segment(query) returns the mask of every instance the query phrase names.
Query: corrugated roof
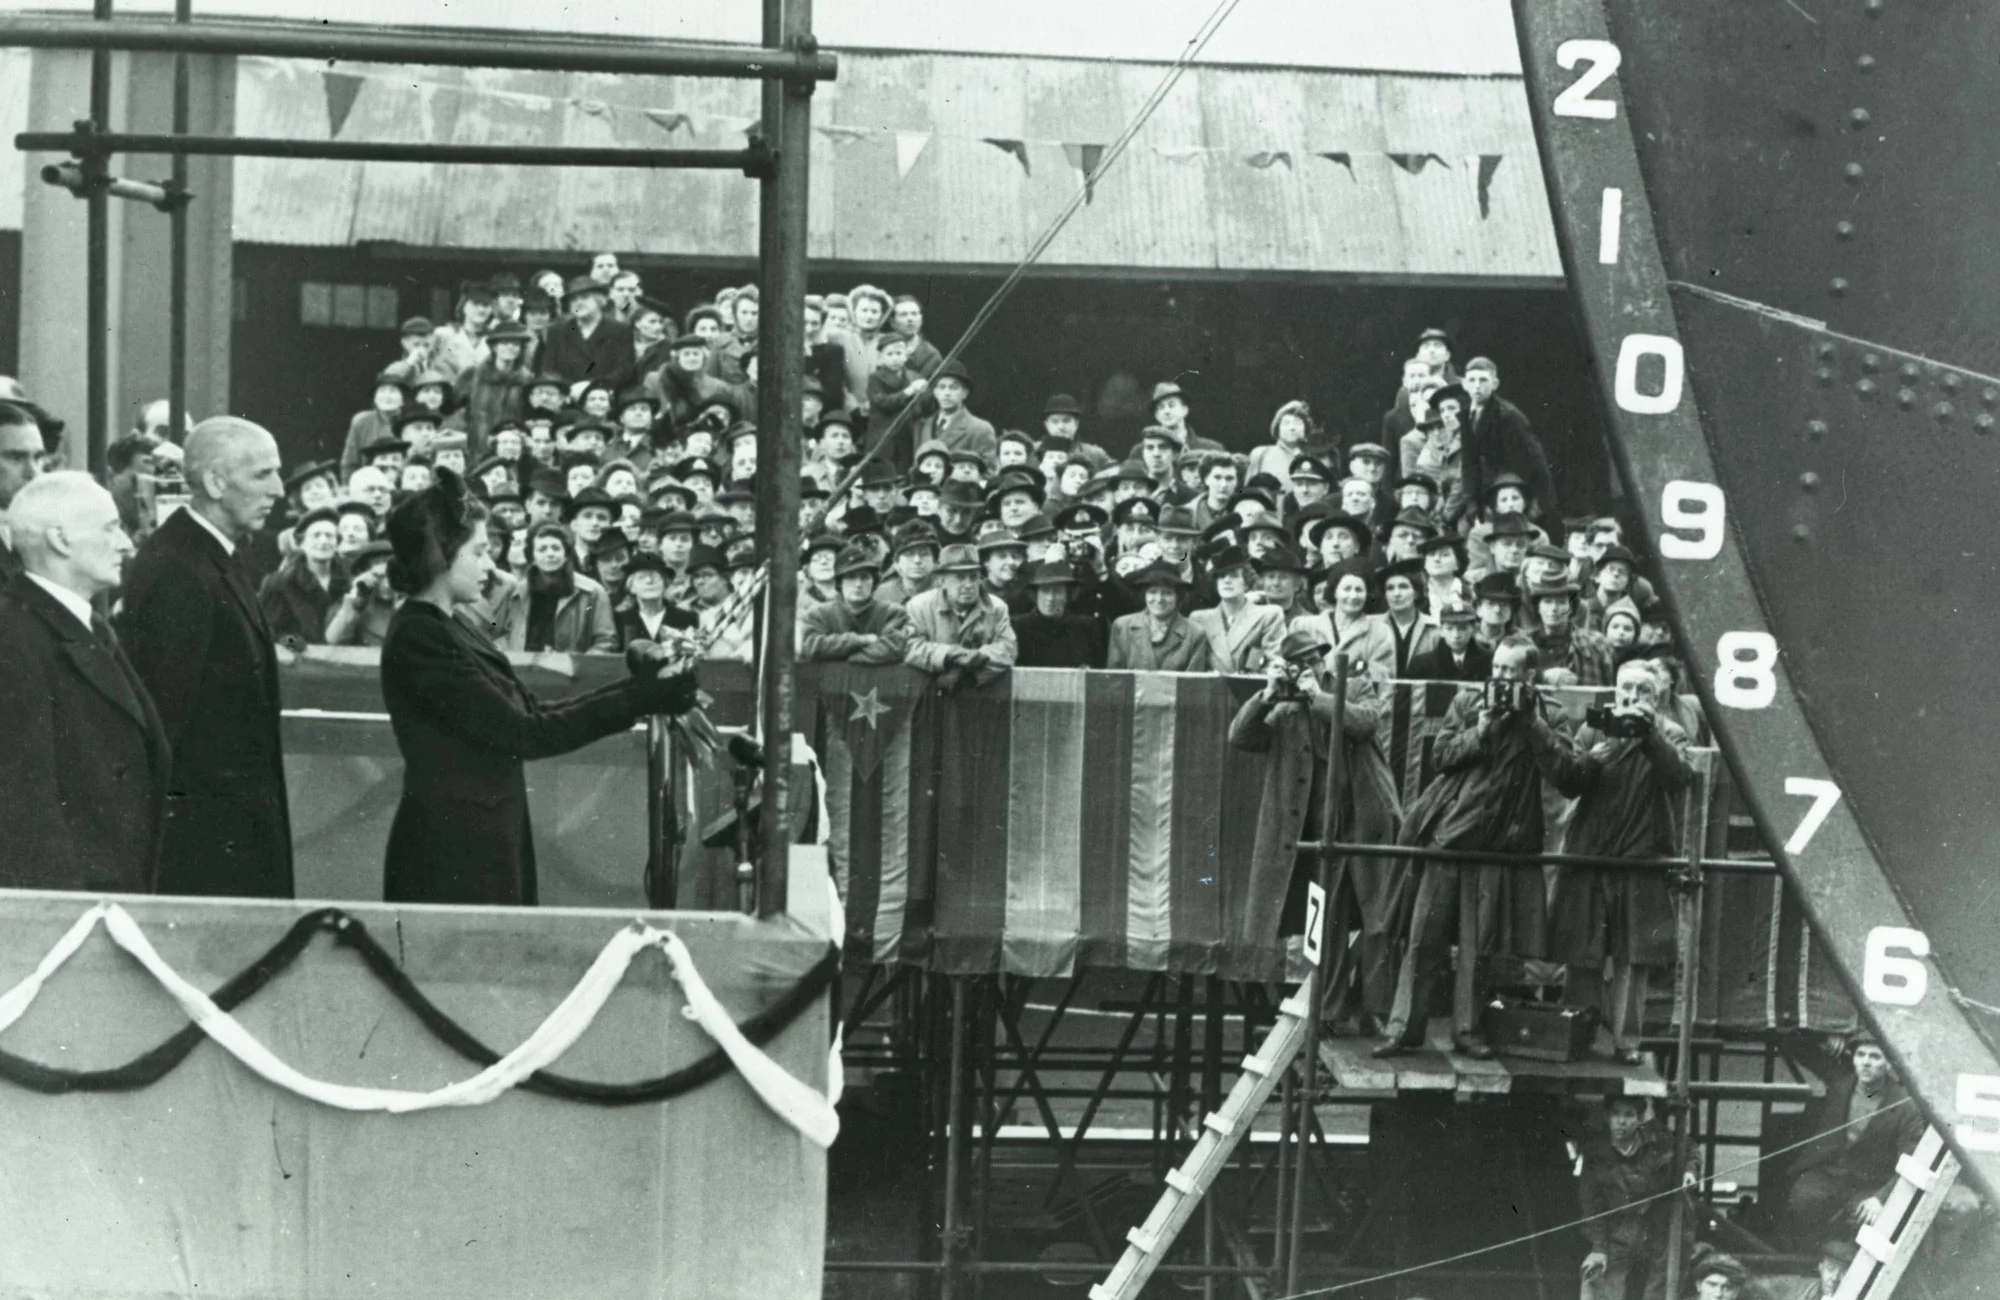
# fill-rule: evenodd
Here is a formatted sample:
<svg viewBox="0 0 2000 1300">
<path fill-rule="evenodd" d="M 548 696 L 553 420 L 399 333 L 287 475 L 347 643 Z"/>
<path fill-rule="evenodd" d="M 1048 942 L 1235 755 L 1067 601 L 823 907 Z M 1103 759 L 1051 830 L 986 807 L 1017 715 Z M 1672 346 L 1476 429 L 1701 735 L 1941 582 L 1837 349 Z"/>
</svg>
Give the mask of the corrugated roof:
<svg viewBox="0 0 2000 1300">
<path fill-rule="evenodd" d="M 1556 279 L 1561 273 L 1522 84 L 1517 78 L 1198 67 L 1183 79 L 1046 256 L 1049 264 L 1171 270 L 1308 272 L 1400 277 Z M 1006 265 L 1017 259 L 1080 182 L 1076 147 L 1110 142 L 1159 80 L 1158 66 L 992 56 L 846 54 L 840 80 L 816 95 L 811 255 L 836 260 Z M 326 246 L 371 239 L 420 245 L 749 257 L 755 254 L 756 187 L 736 175 L 244 160 L 236 173 L 238 240 Z M 756 86 L 726 82 L 471 70 L 368 68 L 340 138 L 738 147 L 758 105 Z M 244 59 L 239 76 L 238 133 L 327 137 L 327 99 L 320 65 Z"/>
</svg>

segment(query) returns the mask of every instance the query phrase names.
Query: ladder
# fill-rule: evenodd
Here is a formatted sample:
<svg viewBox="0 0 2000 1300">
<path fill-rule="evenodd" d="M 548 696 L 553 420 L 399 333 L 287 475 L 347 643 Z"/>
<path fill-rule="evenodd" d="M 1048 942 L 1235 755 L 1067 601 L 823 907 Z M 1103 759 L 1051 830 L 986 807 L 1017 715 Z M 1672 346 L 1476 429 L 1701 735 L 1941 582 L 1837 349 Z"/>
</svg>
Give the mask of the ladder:
<svg viewBox="0 0 2000 1300">
<path fill-rule="evenodd" d="M 1226 1166 L 1237 1145 L 1247 1137 L 1254 1120 L 1304 1043 L 1308 982 L 1279 1006 L 1277 1019 L 1255 1055 L 1244 1058 L 1239 1077 L 1219 1109 L 1205 1117 L 1197 1143 L 1181 1166 L 1165 1174 L 1166 1189 L 1143 1224 L 1127 1232 L 1127 1248 L 1103 1283 L 1091 1286 L 1089 1300 L 1135 1300 L 1208 1190 Z"/>
<path fill-rule="evenodd" d="M 1934 1128 L 1928 1128 L 1914 1152 L 1899 1157 L 1897 1168 L 1898 1180 L 1875 1223 L 1863 1225 L 1856 1234 L 1858 1255 L 1844 1276 L 1834 1300 L 1888 1300 L 1925 1237 L 1956 1180 L 1960 1164 Z"/>
</svg>

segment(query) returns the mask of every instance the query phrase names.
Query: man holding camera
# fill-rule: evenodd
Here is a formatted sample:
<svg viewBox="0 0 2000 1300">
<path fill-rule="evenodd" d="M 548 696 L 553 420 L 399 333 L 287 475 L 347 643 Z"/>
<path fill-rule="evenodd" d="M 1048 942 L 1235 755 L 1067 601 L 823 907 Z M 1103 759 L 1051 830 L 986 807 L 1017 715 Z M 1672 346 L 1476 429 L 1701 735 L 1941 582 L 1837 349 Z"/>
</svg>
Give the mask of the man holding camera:
<svg viewBox="0 0 2000 1300">
<path fill-rule="evenodd" d="M 1540 755 L 1568 744 L 1549 724 L 1535 686 L 1540 657 L 1532 640 L 1515 634 L 1498 644 L 1484 690 L 1465 689 L 1453 700 L 1433 752 L 1439 775 L 1410 808 L 1397 842 L 1403 845 L 1501 853 L 1540 853 L 1544 836 Z M 1536 959 L 1542 957 L 1546 924 L 1542 872 L 1538 867 L 1488 866 L 1432 861 L 1423 864 L 1386 1039 L 1373 1052 L 1385 1058 L 1421 1048 L 1433 993 L 1455 940 L 1460 951 L 1453 993 L 1453 1041 L 1457 1050 L 1478 1060 L 1494 1054 L 1477 1030 L 1477 1013 L 1483 1002 L 1481 962 L 1497 958 Z"/>
<path fill-rule="evenodd" d="M 1670 687 L 1665 669 L 1650 660 L 1630 660 L 1618 669 L 1614 702 L 1590 708 L 1574 746 L 1553 746 L 1537 752 L 1543 773 L 1560 794 L 1578 800 L 1563 849 L 1568 853 L 1637 858 L 1672 856 L 1677 849 L 1675 800 L 1694 778 L 1685 731 L 1657 712 Z M 1635 1065 L 1642 1059 L 1636 1040 L 1642 1025 L 1649 970 L 1655 967 L 1670 968 L 1676 957 L 1675 916 L 1664 873 L 1567 866 L 1558 869 L 1551 906 L 1549 958 L 1569 965 L 1565 1001 L 1595 1001 L 1603 1010 L 1619 1061 Z"/>
</svg>

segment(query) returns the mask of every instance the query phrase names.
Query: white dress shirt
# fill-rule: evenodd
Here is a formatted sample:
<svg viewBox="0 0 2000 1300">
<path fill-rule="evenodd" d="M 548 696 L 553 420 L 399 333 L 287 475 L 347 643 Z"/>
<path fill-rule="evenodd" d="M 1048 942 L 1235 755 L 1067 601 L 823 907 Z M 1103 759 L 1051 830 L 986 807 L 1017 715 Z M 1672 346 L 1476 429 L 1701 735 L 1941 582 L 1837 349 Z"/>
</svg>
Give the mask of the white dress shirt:
<svg viewBox="0 0 2000 1300">
<path fill-rule="evenodd" d="M 30 572 L 25 575 L 50 594 L 82 623 L 86 630 L 92 630 L 94 612 L 89 600 L 70 589 L 47 579 L 40 575 Z"/>
</svg>

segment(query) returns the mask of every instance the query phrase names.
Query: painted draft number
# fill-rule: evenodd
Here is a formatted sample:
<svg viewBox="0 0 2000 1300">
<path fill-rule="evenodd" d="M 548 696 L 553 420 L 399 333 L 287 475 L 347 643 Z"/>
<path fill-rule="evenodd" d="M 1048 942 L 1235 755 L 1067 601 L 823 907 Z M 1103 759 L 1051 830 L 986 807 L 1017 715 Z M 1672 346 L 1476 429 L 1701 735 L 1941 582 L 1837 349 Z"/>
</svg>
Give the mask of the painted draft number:
<svg viewBox="0 0 2000 1300">
<path fill-rule="evenodd" d="M 1915 1006 L 1921 1003 L 1927 991 L 1928 973 L 1922 959 L 1931 954 L 1928 938 L 1923 932 L 1902 927 L 1878 926 L 1871 929 L 1867 937 L 1863 976 L 1863 992 L 1870 1001 L 1892 1006 Z"/>
<path fill-rule="evenodd" d="M 1671 480 L 1663 486 L 1660 510 L 1662 521 L 1671 532 L 1663 533 L 1658 541 L 1661 556 L 1669 559 L 1703 561 L 1715 559 L 1722 551 L 1725 539 L 1725 496 L 1717 485 L 1684 480 Z M 1693 537 L 1681 536 L 1681 532 L 1693 532 Z"/>
<path fill-rule="evenodd" d="M 1635 333 L 1625 337 L 1621 343 L 1614 376 L 1614 397 L 1620 409 L 1633 414 L 1661 415 L 1673 412 L 1680 404 L 1685 382 L 1685 361 L 1683 348 L 1677 339 L 1662 335 Z M 1661 369 L 1658 389 L 1650 392 L 1641 390 L 1640 364 L 1649 357 L 1659 357 Z"/>
<path fill-rule="evenodd" d="M 1573 39 L 1560 43 L 1556 53 L 1557 63 L 1564 69 L 1574 68 L 1580 63 L 1587 65 L 1575 81 L 1555 98 L 1552 108 L 1555 115 L 1611 121 L 1617 114 L 1616 103 L 1610 100 L 1592 98 L 1593 94 L 1614 76 L 1623 61 L 1621 51 L 1611 42 L 1592 39 Z"/>
<path fill-rule="evenodd" d="M 1303 954 L 1308 962 L 1315 967 L 1321 966 L 1322 946 L 1325 927 L 1326 892 L 1316 880 L 1308 883 L 1303 936 Z"/>
<path fill-rule="evenodd" d="M 2000 1121 L 2000 1076 L 1960 1074 L 1957 1079 L 1955 1136 L 1966 1150 L 1981 1152 L 2000 1152 L 2000 1127 L 1977 1124 L 1978 1120 Z"/>
<path fill-rule="evenodd" d="M 1713 685 L 1715 699 L 1724 707 L 1742 710 L 1758 710 L 1768 707 L 1775 700 L 1778 651 L 1776 640 L 1768 633 L 1759 631 L 1730 631 L 1722 634 L 1716 645 L 1717 664 Z"/>
</svg>

